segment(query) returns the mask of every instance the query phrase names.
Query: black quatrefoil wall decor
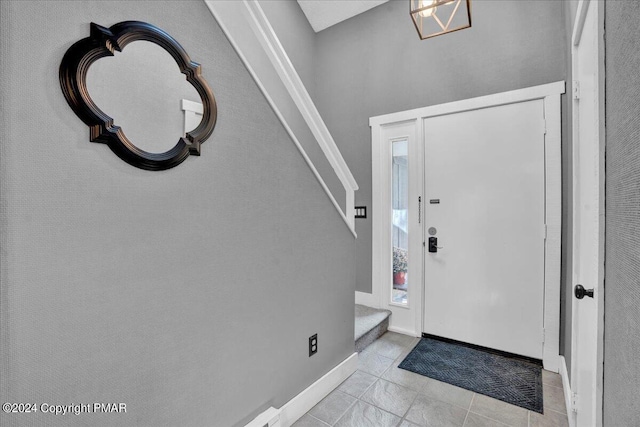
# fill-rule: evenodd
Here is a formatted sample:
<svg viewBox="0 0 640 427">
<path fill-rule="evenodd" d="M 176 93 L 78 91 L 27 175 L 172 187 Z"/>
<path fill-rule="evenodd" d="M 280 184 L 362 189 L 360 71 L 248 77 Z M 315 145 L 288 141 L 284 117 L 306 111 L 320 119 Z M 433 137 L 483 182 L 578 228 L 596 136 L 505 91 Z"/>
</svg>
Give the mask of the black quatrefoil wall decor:
<svg viewBox="0 0 640 427">
<path fill-rule="evenodd" d="M 141 21 L 125 21 L 106 28 L 91 22 L 89 37 L 79 40 L 68 49 L 61 62 L 59 73 L 61 88 L 68 103 L 76 114 L 90 129 L 90 141 L 107 144 L 111 150 L 123 160 L 136 167 L 148 170 L 165 170 L 176 166 L 182 162 L 190 155 L 200 155 L 200 146 L 212 133 L 215 126 L 217 115 L 217 107 L 213 93 L 201 74 L 200 65 L 192 61 L 180 44 L 168 34 L 156 26 Z M 200 96 L 203 106 L 203 117 L 199 125 L 184 138 L 180 138 L 174 148 L 162 153 L 150 153 L 142 150 L 129 141 L 120 127 L 114 124 L 114 119 L 99 109 L 90 97 L 86 84 L 87 73 L 90 66 L 100 58 L 114 55 L 114 51 L 122 51 L 127 44 L 138 40 L 153 42 L 168 52 L 177 63 L 181 73 L 186 74 L 186 79 L 196 90 Z"/>
</svg>

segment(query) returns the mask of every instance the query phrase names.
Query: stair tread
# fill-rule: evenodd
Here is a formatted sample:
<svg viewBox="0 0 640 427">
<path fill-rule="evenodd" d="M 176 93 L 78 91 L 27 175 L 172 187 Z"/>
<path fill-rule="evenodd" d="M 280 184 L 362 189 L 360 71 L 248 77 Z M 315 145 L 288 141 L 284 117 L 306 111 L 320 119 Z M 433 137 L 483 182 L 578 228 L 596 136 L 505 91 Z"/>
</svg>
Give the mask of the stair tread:
<svg viewBox="0 0 640 427">
<path fill-rule="evenodd" d="M 390 316 L 391 312 L 388 310 L 378 309 L 356 304 L 355 307 L 355 329 L 354 333 L 356 341 L 381 323 Z"/>
</svg>

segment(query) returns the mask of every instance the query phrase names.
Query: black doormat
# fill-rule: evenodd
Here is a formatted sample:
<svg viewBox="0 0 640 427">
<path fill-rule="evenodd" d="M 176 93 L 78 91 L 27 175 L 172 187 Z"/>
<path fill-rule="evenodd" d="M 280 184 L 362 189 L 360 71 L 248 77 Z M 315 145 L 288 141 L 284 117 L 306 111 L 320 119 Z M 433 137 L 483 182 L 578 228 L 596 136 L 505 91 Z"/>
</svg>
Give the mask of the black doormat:
<svg viewBox="0 0 640 427">
<path fill-rule="evenodd" d="M 540 364 L 479 349 L 462 343 L 445 341 L 429 338 L 423 338 L 400 364 L 400 368 L 485 395 L 515 405 L 543 414 L 543 402 L 542 373 Z"/>
</svg>

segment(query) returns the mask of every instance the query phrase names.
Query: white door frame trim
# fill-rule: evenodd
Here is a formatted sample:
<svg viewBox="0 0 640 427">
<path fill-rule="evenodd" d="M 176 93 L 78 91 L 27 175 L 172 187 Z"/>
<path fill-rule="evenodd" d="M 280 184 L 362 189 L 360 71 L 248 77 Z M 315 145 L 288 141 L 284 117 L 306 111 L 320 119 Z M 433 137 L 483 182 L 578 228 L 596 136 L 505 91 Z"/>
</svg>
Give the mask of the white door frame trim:
<svg viewBox="0 0 640 427">
<path fill-rule="evenodd" d="M 372 128 L 372 189 L 372 229 L 378 231 L 373 233 L 373 252 L 372 277 L 381 280 L 374 280 L 373 289 L 368 305 L 392 311 L 388 330 L 416 337 L 420 336 L 422 331 L 422 277 L 423 231 L 418 218 L 418 201 L 412 197 L 422 191 L 422 166 L 414 167 L 416 163 L 422 164 L 422 127 L 417 118 L 413 117 L 405 120 L 383 124 Z M 391 244 L 391 211 L 382 207 L 391 205 L 391 188 L 390 184 L 392 148 L 387 142 L 404 139 L 408 141 L 409 168 L 409 197 L 408 214 L 409 238 L 408 257 L 410 282 L 419 286 L 409 286 L 407 305 L 391 302 L 391 292 L 389 281 L 381 278 L 391 278 L 392 267 Z M 356 295 L 357 302 L 363 298 Z"/>
<path fill-rule="evenodd" d="M 603 395 L 604 369 L 603 365 L 604 351 L 604 297 L 605 289 L 604 285 L 605 255 L 605 224 L 604 220 L 605 210 L 605 132 L 604 102 L 605 98 L 604 41 L 604 3 L 590 0 L 579 0 L 573 30 L 571 48 L 572 74 L 571 78 L 574 84 L 578 77 L 576 63 L 576 51 L 580 44 L 589 7 L 594 7 L 597 14 L 597 61 L 595 87 L 596 104 L 598 119 L 597 125 L 598 157 L 593 164 L 597 164 L 599 179 L 598 189 L 594 188 L 590 196 L 599 203 L 597 207 L 599 213 L 598 228 L 598 276 L 594 294 L 597 301 L 597 343 L 596 366 L 595 402 L 592 402 L 596 426 L 601 427 L 603 423 Z M 577 310 L 572 308 L 571 365 L 571 377 L 569 381 L 569 393 L 573 396 L 577 392 L 575 383 L 577 372 L 575 359 L 577 334 L 573 327 Z M 574 106 L 571 117 L 574 134 L 579 122 L 579 110 L 575 104 L 575 99 L 570 99 Z M 567 407 L 569 416 L 569 423 L 571 427 L 577 425 L 576 412 Z M 573 289 L 576 283 L 566 283 Z M 572 300 L 567 304 L 573 304 L 574 299 L 572 294 Z M 576 143 L 575 138 L 572 143 Z M 587 167 L 592 165 L 582 165 Z"/>
<path fill-rule="evenodd" d="M 565 81 L 553 83 L 443 104 L 383 115 L 370 118 L 372 136 L 372 294 L 356 295 L 356 301 L 365 302 L 374 307 L 380 307 L 383 291 L 388 284 L 388 275 L 381 271 L 385 259 L 390 259 L 390 248 L 384 246 L 386 232 L 388 228 L 382 194 L 385 189 L 381 165 L 389 155 L 382 138 L 382 130 L 386 127 L 403 122 L 412 122 L 416 128 L 415 134 L 421 138 L 422 121 L 430 117 L 534 100 L 543 99 L 546 125 L 545 144 L 545 180 L 546 184 L 545 199 L 546 210 L 545 273 L 544 313 L 543 364 L 546 370 L 558 372 L 560 367 L 559 350 L 560 318 L 561 235 L 561 95 L 565 93 Z M 422 301 L 412 301 L 420 306 L 416 314 L 416 326 L 421 329 L 422 321 Z M 415 330 L 414 335 L 419 336 L 422 330 Z M 390 320 L 391 330 L 393 326 L 393 315 Z"/>
</svg>

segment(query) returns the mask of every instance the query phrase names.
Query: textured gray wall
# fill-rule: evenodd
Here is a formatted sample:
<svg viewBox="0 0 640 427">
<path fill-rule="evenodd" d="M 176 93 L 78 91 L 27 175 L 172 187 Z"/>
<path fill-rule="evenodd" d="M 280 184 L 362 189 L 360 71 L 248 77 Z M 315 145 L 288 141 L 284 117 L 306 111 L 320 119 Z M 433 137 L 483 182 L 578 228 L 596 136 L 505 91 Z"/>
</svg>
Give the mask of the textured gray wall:
<svg viewBox="0 0 640 427">
<path fill-rule="evenodd" d="M 127 414 L 65 416 L 0 414 L 0 425 L 75 425 L 224 426 L 243 425 L 268 406 L 280 406 L 353 353 L 354 240 L 202 1 L 132 2 L 1 1 L 0 6 L 0 41 L 2 110 L 0 126 L 1 232 L 0 321 L 1 401 L 61 404 L 96 402 L 127 402 Z M 64 52 L 73 42 L 88 35 L 90 21 L 108 26 L 129 18 L 156 24 L 175 37 L 201 66 L 219 104 L 218 124 L 211 138 L 202 146 L 202 156 L 189 158 L 175 169 L 159 172 L 142 171 L 121 161 L 104 145 L 88 142 L 89 130 L 67 106 L 58 84 L 58 68 Z M 306 339 L 315 332 L 319 334 L 319 353 L 309 359 Z"/>
<path fill-rule="evenodd" d="M 479 1 L 473 3 L 473 28 L 420 42 L 409 16 L 407 1 L 391 1 L 318 33 L 316 65 L 316 95 L 314 101 L 360 186 L 355 204 L 371 206 L 371 157 L 369 117 L 399 111 L 563 80 L 566 76 L 563 1 Z M 356 290 L 371 293 L 371 219 L 357 221 Z"/>
<path fill-rule="evenodd" d="M 296 0 L 264 0 L 259 2 L 268 19 L 307 90 L 313 99 L 315 93 L 315 55 L 316 35 Z"/>
<path fill-rule="evenodd" d="M 606 227 L 605 254 L 604 391 L 604 426 L 640 426 L 640 364 L 637 359 L 640 352 L 640 76 L 640 3 L 636 1 L 606 1 L 605 6 L 605 20 L 606 42 L 605 48 L 606 84 Z"/>
</svg>

